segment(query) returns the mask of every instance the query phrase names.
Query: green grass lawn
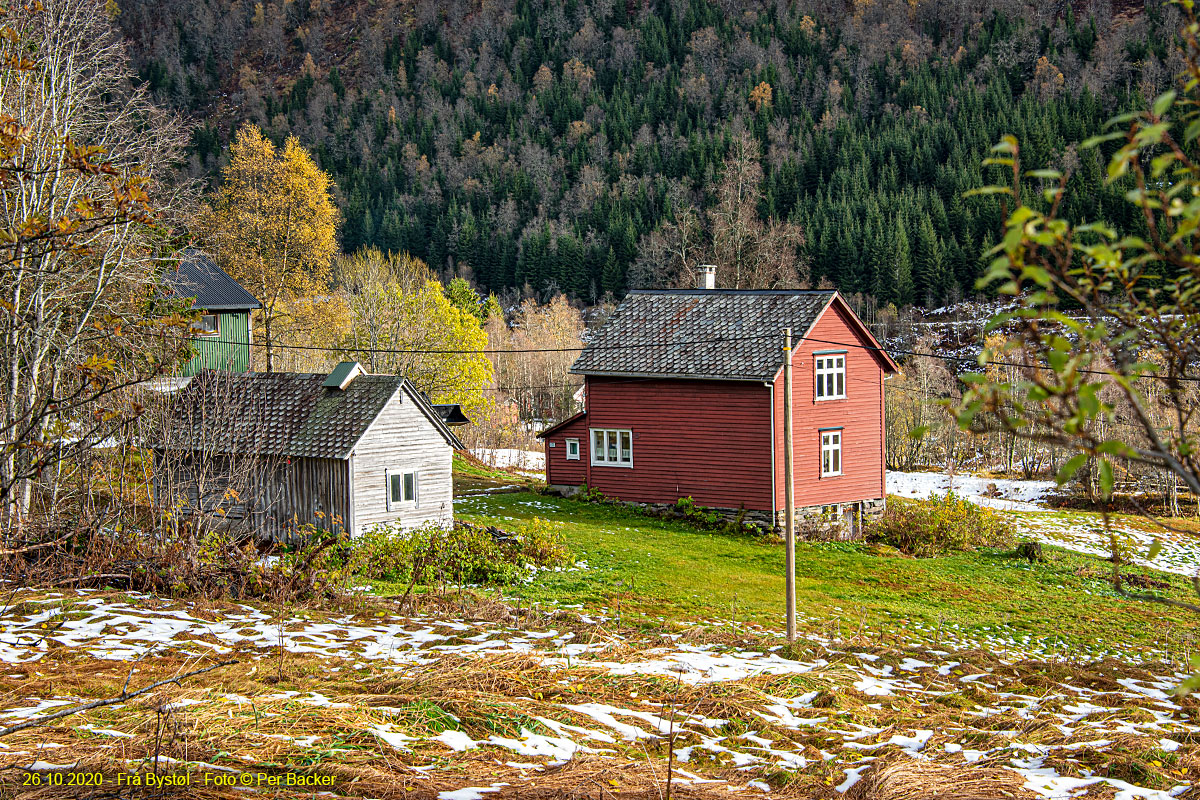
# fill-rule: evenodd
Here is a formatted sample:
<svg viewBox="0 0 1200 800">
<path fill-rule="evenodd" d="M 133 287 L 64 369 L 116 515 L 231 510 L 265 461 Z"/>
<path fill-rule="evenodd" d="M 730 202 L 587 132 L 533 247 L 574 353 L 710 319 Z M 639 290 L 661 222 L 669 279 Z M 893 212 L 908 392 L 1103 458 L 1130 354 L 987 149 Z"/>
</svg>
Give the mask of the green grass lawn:
<svg viewBox="0 0 1200 800">
<path fill-rule="evenodd" d="M 888 642 L 901 631 L 911 636 L 917 630 L 928 642 L 954 636 L 985 640 L 990 636 L 1047 642 L 1063 651 L 1169 647 L 1195 632 L 1199 620 L 1185 613 L 1122 598 L 1102 579 L 1111 567 L 1104 560 L 1047 547 L 1048 563 L 1032 565 L 990 549 L 921 560 L 873 554 L 870 547 L 855 543 L 800 544 L 797 549 L 797 597 L 803 626 L 810 630 L 859 629 Z M 574 559 L 588 562 L 585 570 L 540 574 L 534 582 L 506 590 L 526 603 L 580 604 L 589 609 L 621 610 L 626 619 L 641 617 L 647 622 L 737 619 L 780 629 L 783 623 L 783 545 L 754 537 L 703 531 L 680 522 L 653 519 L 621 507 L 591 504 L 522 492 L 460 499 L 455 511 L 462 519 L 504 527 L 506 523 L 538 516 L 558 522 Z M 1186 597 L 1186 582 L 1181 578 L 1154 573 L 1172 581 L 1172 596 Z"/>
<path fill-rule="evenodd" d="M 514 477 L 512 473 L 498 468 L 492 467 L 477 459 L 456 451 L 453 456 L 453 473 L 456 478 L 461 476 L 465 477 L 484 478 L 503 481 Z"/>
<path fill-rule="evenodd" d="M 502 486 L 532 488 L 538 481 L 514 471 L 492 467 L 476 458 L 456 451 L 453 457 L 453 472 L 454 492 L 456 496 L 467 496 L 485 491 L 493 491 Z"/>
</svg>

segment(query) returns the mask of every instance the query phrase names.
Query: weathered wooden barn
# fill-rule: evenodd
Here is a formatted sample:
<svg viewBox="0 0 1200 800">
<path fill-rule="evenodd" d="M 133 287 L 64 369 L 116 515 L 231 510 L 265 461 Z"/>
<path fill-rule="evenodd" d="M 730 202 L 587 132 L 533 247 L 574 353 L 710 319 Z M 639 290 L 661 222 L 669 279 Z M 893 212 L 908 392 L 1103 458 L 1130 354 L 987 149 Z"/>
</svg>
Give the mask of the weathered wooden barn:
<svg viewBox="0 0 1200 800">
<path fill-rule="evenodd" d="M 199 372 L 172 398 L 169 415 L 154 444 L 156 501 L 183 517 L 203 516 L 208 523 L 246 526 L 263 535 L 287 539 L 304 524 L 358 534 L 376 525 L 394 522 L 407 529 L 426 522 L 453 523 L 452 454 L 461 444 L 438 412 L 410 382 L 399 376 L 365 374 L 357 363 L 345 362 L 327 375 L 302 373 L 249 373 Z"/>
<path fill-rule="evenodd" d="M 882 509 L 884 495 L 883 378 L 898 369 L 838 293 L 831 291 L 748 291 L 709 289 L 631 292 L 592 339 L 572 368 L 585 379 L 585 411 L 541 433 L 545 446 L 548 485 L 566 488 L 585 485 L 621 500 L 663 505 L 689 496 L 698 505 L 741 513 L 750 521 L 781 527 L 785 506 L 783 328 L 791 328 L 796 338 L 792 355 L 795 503 L 803 525 L 833 522 L 855 526 L 863 515 Z"/>
</svg>

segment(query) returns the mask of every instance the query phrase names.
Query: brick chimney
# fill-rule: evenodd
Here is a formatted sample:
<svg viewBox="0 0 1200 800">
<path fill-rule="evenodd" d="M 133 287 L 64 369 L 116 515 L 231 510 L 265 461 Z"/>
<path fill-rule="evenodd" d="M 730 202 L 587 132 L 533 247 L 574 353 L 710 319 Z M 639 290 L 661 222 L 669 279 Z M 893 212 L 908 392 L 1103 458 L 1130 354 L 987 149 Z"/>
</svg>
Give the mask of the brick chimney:
<svg viewBox="0 0 1200 800">
<path fill-rule="evenodd" d="M 716 288 L 716 265 L 704 264 L 699 266 L 698 274 L 697 289 L 712 290 Z"/>
</svg>

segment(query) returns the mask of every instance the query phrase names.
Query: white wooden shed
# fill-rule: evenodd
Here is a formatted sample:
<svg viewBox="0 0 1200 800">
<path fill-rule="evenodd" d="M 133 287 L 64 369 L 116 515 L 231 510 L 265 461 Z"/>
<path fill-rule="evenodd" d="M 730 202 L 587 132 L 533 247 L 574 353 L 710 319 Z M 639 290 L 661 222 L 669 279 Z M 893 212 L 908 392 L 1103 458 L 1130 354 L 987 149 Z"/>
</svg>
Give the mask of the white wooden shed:
<svg viewBox="0 0 1200 800">
<path fill-rule="evenodd" d="M 356 536 L 375 525 L 397 522 L 405 530 L 427 522 L 453 523 L 452 456 L 462 445 L 426 397 L 403 376 L 367 375 L 356 362 L 343 362 L 329 374 L 200 372 L 172 400 L 171 422 L 156 448 L 156 494 L 160 503 L 169 503 L 186 515 L 199 511 L 241 521 L 263 534 L 284 538 L 305 522 L 324 528 L 339 526 Z M 230 493 L 220 471 L 254 473 L 248 487 Z"/>
</svg>

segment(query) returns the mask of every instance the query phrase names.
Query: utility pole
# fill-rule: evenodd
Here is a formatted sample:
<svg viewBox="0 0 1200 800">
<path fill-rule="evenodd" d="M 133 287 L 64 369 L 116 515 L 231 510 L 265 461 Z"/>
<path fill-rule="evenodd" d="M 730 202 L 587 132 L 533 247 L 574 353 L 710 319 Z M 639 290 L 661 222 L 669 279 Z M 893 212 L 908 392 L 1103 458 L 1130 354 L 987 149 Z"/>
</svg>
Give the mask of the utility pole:
<svg viewBox="0 0 1200 800">
<path fill-rule="evenodd" d="M 787 627 L 788 642 L 796 641 L 795 541 L 794 453 L 793 398 L 792 363 L 792 328 L 784 328 L 784 426 L 785 430 L 784 449 L 784 484 L 786 493 L 785 502 L 785 554 Z"/>
</svg>

